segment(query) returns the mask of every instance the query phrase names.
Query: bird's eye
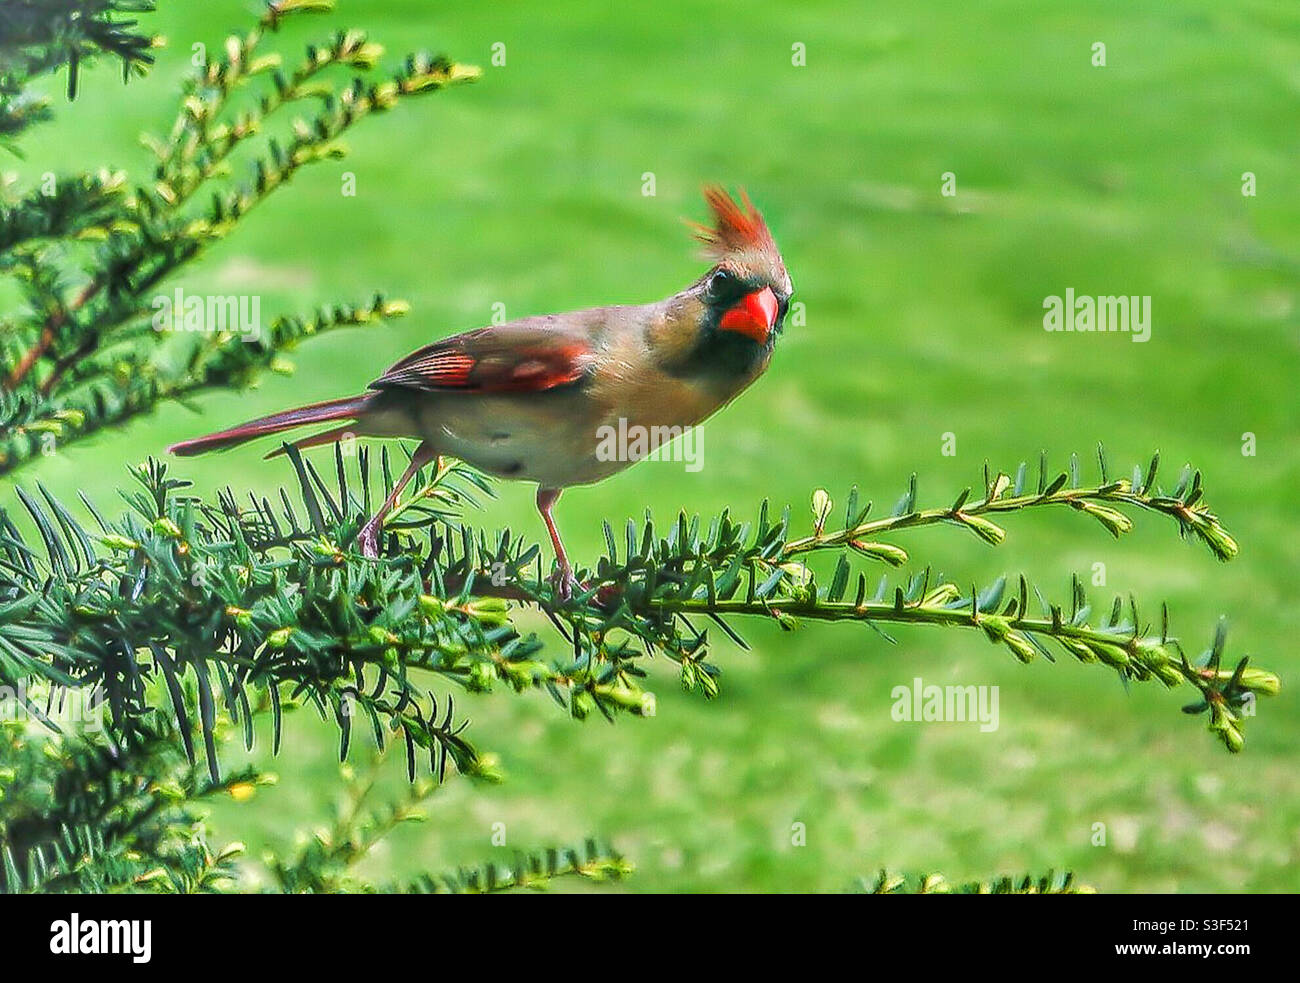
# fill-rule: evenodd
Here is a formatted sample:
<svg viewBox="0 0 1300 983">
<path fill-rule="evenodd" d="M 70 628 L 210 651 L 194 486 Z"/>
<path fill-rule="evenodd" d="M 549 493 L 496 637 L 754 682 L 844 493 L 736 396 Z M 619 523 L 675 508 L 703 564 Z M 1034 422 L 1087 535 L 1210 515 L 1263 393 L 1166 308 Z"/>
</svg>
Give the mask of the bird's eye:
<svg viewBox="0 0 1300 983">
<path fill-rule="evenodd" d="M 717 299 L 727 299 L 740 292 L 740 280 L 734 273 L 725 269 L 718 269 L 711 274 L 707 282 L 707 289 L 711 296 Z"/>
</svg>

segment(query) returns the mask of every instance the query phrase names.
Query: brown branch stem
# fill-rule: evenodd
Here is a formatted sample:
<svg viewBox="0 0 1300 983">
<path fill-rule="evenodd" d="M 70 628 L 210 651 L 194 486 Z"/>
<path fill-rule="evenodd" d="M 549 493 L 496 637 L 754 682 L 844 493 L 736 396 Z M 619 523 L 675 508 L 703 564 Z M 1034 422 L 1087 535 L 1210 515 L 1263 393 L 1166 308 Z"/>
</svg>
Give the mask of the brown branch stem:
<svg viewBox="0 0 1300 983">
<path fill-rule="evenodd" d="M 37 341 L 25 354 L 6 379 L 4 385 L 7 390 L 12 391 L 22 382 L 46 353 L 56 338 L 58 330 L 67 322 L 69 314 L 80 309 L 98 293 L 102 286 L 102 280 L 96 279 L 86 285 L 70 307 L 62 307 L 49 317 Z M 43 395 L 48 395 L 49 389 L 43 386 L 41 391 Z"/>
</svg>

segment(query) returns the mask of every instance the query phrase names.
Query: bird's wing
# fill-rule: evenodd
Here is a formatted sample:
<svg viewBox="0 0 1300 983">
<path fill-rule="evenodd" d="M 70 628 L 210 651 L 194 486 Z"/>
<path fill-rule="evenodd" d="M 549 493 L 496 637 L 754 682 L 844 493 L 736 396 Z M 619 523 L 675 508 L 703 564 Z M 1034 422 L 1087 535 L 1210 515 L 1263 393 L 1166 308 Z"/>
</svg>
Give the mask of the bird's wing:
<svg viewBox="0 0 1300 983">
<path fill-rule="evenodd" d="M 558 326 L 552 318 L 531 318 L 524 321 L 478 329 L 435 342 L 412 353 L 389 368 L 382 376 L 370 384 L 371 390 L 412 389 L 433 392 L 519 392 L 542 391 L 576 383 L 584 377 L 592 362 L 592 348 L 586 331 Z"/>
</svg>

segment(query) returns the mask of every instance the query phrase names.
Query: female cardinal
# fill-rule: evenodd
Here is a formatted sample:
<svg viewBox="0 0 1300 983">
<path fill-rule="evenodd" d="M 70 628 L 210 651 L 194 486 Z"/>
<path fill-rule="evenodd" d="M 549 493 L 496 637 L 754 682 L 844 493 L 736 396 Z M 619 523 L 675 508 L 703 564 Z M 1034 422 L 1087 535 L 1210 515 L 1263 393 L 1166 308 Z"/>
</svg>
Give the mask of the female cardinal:
<svg viewBox="0 0 1300 983">
<path fill-rule="evenodd" d="M 742 190 L 739 204 L 718 186 L 704 189 L 714 226 L 694 226 L 712 268 L 689 287 L 659 302 L 637 306 L 612 306 L 526 318 L 459 334 L 419 349 L 392 366 L 361 395 L 307 405 L 174 445 L 170 452 L 191 456 L 310 424 L 349 421 L 296 442 L 298 449 L 336 442 L 346 435 L 419 438 L 421 443 L 387 499 L 358 535 L 364 556 L 375 558 L 383 522 L 404 487 L 422 466 L 446 453 L 498 477 L 538 482 L 537 504 L 556 552 L 559 593 L 567 598 L 574 584 L 572 570 L 551 512 L 563 488 L 596 482 L 629 466 L 634 459 L 608 460 L 598 449 L 605 430 L 646 435 L 645 453 L 655 450 L 657 435 L 700 423 L 743 391 L 767 368 L 794 289 L 779 251 L 763 219 Z"/>
</svg>

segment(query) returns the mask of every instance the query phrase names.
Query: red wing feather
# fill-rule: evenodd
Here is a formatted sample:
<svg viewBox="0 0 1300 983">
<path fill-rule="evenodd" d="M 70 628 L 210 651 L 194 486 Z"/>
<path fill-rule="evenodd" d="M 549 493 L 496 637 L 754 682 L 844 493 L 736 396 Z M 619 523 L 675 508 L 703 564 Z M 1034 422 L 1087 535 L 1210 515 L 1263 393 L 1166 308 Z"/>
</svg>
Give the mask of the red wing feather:
<svg viewBox="0 0 1300 983">
<path fill-rule="evenodd" d="M 419 388 L 466 388 L 470 374 L 476 363 L 472 356 L 450 350 L 425 350 L 415 353 L 420 357 L 409 357 L 391 368 L 374 384 L 375 389 L 381 385 L 408 386 Z"/>
<path fill-rule="evenodd" d="M 571 337 L 545 337 L 539 330 L 509 331 L 502 329 L 488 328 L 447 339 L 418 350 L 395 364 L 369 387 L 373 389 L 407 388 L 428 391 L 524 392 L 542 391 L 577 382 L 586 372 L 590 354 L 589 345 Z"/>
</svg>

